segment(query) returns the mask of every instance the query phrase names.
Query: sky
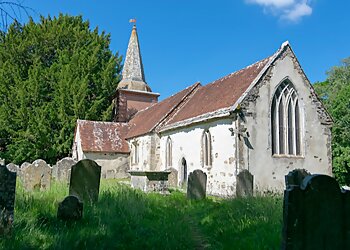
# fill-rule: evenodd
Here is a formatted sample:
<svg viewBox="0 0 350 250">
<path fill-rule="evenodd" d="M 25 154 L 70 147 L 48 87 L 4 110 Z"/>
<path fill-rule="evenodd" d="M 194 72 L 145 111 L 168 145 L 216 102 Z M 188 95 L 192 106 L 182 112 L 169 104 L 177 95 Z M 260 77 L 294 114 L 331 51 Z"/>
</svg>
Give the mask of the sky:
<svg viewBox="0 0 350 250">
<path fill-rule="evenodd" d="M 334 66 L 340 65 L 341 60 L 350 56 L 350 1 L 344 0 L 219 0 L 212 1 L 206 0 L 136 0 L 130 1 L 122 0 L 59 0 L 21 0 L 22 4 L 32 8 L 36 12 L 31 12 L 35 20 L 39 20 L 39 15 L 55 17 L 60 13 L 83 16 L 84 20 L 89 20 L 92 29 L 98 27 L 100 31 L 104 31 L 111 34 L 111 50 L 125 57 L 128 41 L 131 33 L 132 25 L 128 21 L 134 17 L 137 21 L 137 27 L 146 79 L 153 91 L 161 94 L 161 100 L 198 81 L 204 85 L 271 55 L 279 48 L 284 41 L 288 40 L 306 74 L 311 82 L 324 81 L 327 77 L 326 72 Z"/>
</svg>

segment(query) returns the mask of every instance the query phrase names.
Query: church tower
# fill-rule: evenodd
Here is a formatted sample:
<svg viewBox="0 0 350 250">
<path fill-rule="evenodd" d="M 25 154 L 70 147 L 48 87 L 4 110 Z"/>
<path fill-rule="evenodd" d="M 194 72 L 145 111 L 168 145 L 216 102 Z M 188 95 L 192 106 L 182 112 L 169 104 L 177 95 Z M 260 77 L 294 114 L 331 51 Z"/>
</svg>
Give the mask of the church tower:
<svg viewBox="0 0 350 250">
<path fill-rule="evenodd" d="M 122 72 L 122 79 L 118 84 L 116 96 L 114 100 L 114 110 L 113 114 L 114 118 L 113 120 L 117 122 L 127 122 L 140 110 L 150 106 L 158 101 L 159 93 L 153 93 L 145 80 L 145 78 L 137 31 L 136 26 L 134 24 L 129 41 L 125 60 Z"/>
</svg>

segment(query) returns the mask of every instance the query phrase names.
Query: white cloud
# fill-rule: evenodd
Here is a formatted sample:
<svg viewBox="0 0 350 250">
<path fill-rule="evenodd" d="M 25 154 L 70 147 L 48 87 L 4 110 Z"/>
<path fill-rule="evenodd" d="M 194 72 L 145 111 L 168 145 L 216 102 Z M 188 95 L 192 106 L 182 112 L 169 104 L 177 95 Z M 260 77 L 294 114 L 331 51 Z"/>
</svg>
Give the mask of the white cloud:
<svg viewBox="0 0 350 250">
<path fill-rule="evenodd" d="M 260 5 L 272 7 L 281 8 L 294 4 L 295 0 L 247 0 L 248 3 L 254 3 Z"/>
<path fill-rule="evenodd" d="M 302 17 L 306 16 L 311 15 L 313 10 L 312 9 L 306 2 L 302 3 L 299 3 L 294 6 L 293 7 L 292 9 L 288 10 L 285 13 L 282 17 L 284 19 L 291 20 L 289 21 L 295 22 L 299 21 Z"/>
<path fill-rule="evenodd" d="M 268 13 L 277 16 L 279 16 L 281 20 L 286 20 L 292 22 L 296 22 L 300 21 L 302 17 L 311 15 L 313 10 L 310 4 L 310 0 L 245 0 L 247 3 L 261 5 L 264 9 L 264 13 Z"/>
</svg>

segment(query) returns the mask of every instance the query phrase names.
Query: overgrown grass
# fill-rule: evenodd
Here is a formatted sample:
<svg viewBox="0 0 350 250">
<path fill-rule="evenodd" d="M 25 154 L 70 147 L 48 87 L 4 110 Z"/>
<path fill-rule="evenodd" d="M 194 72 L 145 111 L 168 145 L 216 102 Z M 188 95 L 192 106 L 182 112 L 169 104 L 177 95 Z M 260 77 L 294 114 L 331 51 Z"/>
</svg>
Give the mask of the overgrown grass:
<svg viewBox="0 0 350 250">
<path fill-rule="evenodd" d="M 226 200 L 211 197 L 201 201 L 188 201 L 183 193 L 174 191 L 170 195 L 148 194 L 130 188 L 117 181 L 102 181 L 99 201 L 96 205 L 84 204 L 84 213 L 82 221 L 72 222 L 63 222 L 56 218 L 58 204 L 68 193 L 68 188 L 62 184 L 56 182 L 48 192 L 25 192 L 19 184 L 17 188 L 15 211 L 15 220 L 12 235 L 1 239 L 0 249 L 145 249 L 280 249 L 282 218 L 282 198 L 273 196 Z"/>
</svg>

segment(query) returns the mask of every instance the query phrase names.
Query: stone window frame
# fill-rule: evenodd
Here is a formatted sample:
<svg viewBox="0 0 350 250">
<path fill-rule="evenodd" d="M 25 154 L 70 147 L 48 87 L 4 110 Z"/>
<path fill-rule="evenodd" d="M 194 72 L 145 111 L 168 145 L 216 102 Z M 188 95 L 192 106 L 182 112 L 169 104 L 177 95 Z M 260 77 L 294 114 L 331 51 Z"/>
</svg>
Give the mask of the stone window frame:
<svg viewBox="0 0 350 250">
<path fill-rule="evenodd" d="M 137 165 L 139 162 L 139 145 L 138 141 L 134 140 L 136 141 L 131 142 L 131 165 Z"/>
<path fill-rule="evenodd" d="M 211 134 L 209 130 L 210 129 L 207 129 L 203 131 L 201 139 L 201 158 L 202 166 L 205 167 L 211 167 L 212 165 L 212 145 Z"/>
<path fill-rule="evenodd" d="M 172 141 L 170 137 L 171 136 L 168 136 L 166 141 L 165 152 L 165 163 L 166 167 L 172 167 Z"/>
<path fill-rule="evenodd" d="M 287 78 L 280 82 L 276 88 L 272 99 L 271 106 L 271 137 L 272 155 L 275 157 L 303 157 L 302 141 L 303 137 L 303 112 L 300 103 L 298 94 L 291 80 Z"/>
</svg>

